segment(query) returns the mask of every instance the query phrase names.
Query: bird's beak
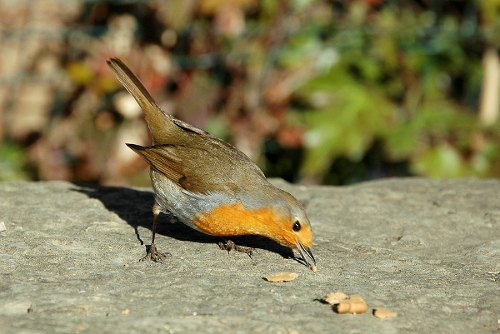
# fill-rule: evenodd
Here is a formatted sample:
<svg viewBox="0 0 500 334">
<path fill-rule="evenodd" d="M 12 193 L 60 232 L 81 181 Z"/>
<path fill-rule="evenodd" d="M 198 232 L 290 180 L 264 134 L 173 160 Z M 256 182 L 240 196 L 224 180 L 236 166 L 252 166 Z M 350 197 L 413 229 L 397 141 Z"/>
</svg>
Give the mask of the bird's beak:
<svg viewBox="0 0 500 334">
<path fill-rule="evenodd" d="M 299 241 L 297 241 L 297 248 L 305 263 L 314 271 L 315 271 L 316 265 L 316 261 L 312 253 L 310 248 L 306 247 Z"/>
</svg>

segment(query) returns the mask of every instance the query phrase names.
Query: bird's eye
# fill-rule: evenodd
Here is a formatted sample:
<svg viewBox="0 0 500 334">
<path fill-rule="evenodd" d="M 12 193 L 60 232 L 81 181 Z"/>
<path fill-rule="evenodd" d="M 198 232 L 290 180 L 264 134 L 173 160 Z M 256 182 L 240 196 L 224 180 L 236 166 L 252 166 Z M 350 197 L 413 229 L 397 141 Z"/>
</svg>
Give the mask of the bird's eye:
<svg viewBox="0 0 500 334">
<path fill-rule="evenodd" d="M 299 221 L 298 220 L 296 221 L 295 222 L 293 226 L 293 230 L 296 232 L 300 231 L 301 227 L 301 225 Z"/>
</svg>

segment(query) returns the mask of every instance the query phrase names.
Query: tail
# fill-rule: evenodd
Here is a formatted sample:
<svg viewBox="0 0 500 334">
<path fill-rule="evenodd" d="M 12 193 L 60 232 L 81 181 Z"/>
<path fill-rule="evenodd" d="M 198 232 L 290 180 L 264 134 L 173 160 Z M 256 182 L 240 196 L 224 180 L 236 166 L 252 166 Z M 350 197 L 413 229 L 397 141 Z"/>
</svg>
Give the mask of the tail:
<svg viewBox="0 0 500 334">
<path fill-rule="evenodd" d="M 135 99 L 146 115 L 146 119 L 152 135 L 153 144 L 165 144 L 169 143 L 169 139 L 172 135 L 172 128 L 176 127 L 173 123 L 170 115 L 164 113 L 156 103 L 153 98 L 142 83 L 128 67 L 118 58 L 111 58 L 106 62 L 118 79 L 126 89 Z"/>
</svg>

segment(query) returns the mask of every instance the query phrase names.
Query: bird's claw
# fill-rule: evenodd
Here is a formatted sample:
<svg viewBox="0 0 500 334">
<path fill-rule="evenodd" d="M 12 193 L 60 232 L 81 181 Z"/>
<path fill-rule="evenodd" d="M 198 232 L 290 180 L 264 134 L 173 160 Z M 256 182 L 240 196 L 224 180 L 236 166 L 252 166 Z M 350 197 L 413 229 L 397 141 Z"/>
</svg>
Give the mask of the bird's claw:
<svg viewBox="0 0 500 334">
<path fill-rule="evenodd" d="M 218 245 L 221 250 L 226 250 L 229 252 L 228 253 L 232 250 L 239 252 L 241 252 L 247 254 L 251 259 L 254 249 L 254 248 L 249 247 L 245 247 L 237 245 L 232 241 L 231 240 L 227 240 L 223 242 L 219 242 Z"/>
<path fill-rule="evenodd" d="M 150 260 L 154 262 L 162 262 L 163 259 L 168 257 L 172 255 L 169 253 L 164 254 L 159 252 L 156 247 L 155 244 L 150 245 L 150 246 L 146 256 L 142 257 L 139 261 L 143 261 Z"/>
</svg>

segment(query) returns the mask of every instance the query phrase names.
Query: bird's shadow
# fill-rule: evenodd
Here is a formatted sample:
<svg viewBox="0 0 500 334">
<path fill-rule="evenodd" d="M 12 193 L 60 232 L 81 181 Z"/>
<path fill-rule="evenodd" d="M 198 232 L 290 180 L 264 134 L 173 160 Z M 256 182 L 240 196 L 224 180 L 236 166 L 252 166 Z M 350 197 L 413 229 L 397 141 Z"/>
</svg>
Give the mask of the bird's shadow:
<svg viewBox="0 0 500 334">
<path fill-rule="evenodd" d="M 84 194 L 91 198 L 99 200 L 109 210 L 115 213 L 122 219 L 134 228 L 138 242 L 148 248 L 151 240 L 144 240 L 139 231 L 139 227 L 151 229 L 153 218 L 152 207 L 154 203 L 154 198 L 152 190 L 146 190 L 123 187 L 111 187 L 80 183 L 74 183 L 76 187 L 71 189 Z M 169 214 L 160 214 L 157 221 L 158 222 L 156 233 L 170 237 L 178 240 L 217 244 L 223 240 L 221 238 L 208 235 L 197 231 L 180 222 L 173 216 Z M 284 258 L 292 258 L 296 259 L 291 249 L 281 245 L 269 239 L 257 236 L 237 236 L 230 239 L 240 246 L 256 248 L 266 250 L 279 254 Z"/>
</svg>

